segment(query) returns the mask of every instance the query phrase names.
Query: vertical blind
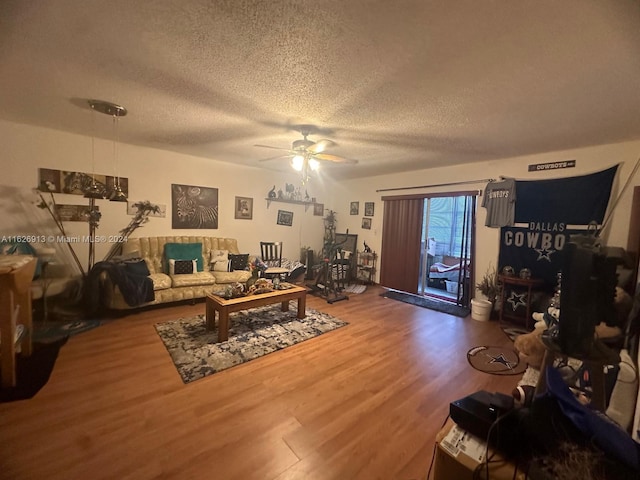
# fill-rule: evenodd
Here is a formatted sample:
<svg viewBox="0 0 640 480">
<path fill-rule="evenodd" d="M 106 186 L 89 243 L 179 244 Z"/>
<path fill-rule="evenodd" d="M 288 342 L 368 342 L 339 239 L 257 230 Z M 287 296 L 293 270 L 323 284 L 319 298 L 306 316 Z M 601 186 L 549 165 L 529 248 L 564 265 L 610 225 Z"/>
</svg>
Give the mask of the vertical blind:
<svg viewBox="0 0 640 480">
<path fill-rule="evenodd" d="M 384 202 L 384 214 L 382 242 L 380 259 L 381 263 L 380 282 L 383 286 L 412 293 L 418 293 L 418 287 L 420 263 L 420 253 L 422 226 L 422 218 L 424 207 L 424 198 L 410 198 L 406 199 L 389 200 Z"/>
</svg>

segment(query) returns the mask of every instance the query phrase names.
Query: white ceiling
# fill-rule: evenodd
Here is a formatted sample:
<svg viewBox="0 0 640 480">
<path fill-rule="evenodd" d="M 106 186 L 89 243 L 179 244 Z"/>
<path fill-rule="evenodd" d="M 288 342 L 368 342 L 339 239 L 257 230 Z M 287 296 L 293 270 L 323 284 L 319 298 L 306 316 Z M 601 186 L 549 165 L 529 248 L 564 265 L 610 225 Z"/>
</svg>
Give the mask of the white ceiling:
<svg viewBox="0 0 640 480">
<path fill-rule="evenodd" d="M 296 124 L 314 124 L 320 131 L 310 139 L 330 138 L 339 144 L 327 152 L 359 160 L 358 165 L 328 165 L 329 175 L 349 178 L 457 164 L 599 144 L 640 139 L 640 3 L 636 0 L 490 0 L 387 1 L 343 0 L 328 1 L 160 0 L 149 1 L 5 0 L 0 3 L 0 119 L 111 138 L 109 128 L 95 132 L 86 99 L 95 98 L 119 103 L 130 111 L 120 122 L 120 141 L 264 168 L 288 168 L 286 160 L 258 161 L 278 152 L 253 146 L 259 144 L 287 147 L 301 136 L 291 128 Z"/>
</svg>

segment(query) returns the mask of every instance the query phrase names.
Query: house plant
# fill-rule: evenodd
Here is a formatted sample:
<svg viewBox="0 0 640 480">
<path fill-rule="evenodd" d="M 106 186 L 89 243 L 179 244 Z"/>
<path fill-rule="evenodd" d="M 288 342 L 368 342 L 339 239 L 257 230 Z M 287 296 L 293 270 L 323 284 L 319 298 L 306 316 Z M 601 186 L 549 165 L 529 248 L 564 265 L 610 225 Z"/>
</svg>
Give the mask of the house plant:
<svg viewBox="0 0 640 480">
<path fill-rule="evenodd" d="M 500 286 L 498 274 L 496 268 L 490 265 L 489 267 L 483 276 L 481 281 L 478 283 L 476 285 L 477 290 L 485 296 L 487 300 L 491 302 L 493 306 L 497 298 L 500 293 Z"/>
<path fill-rule="evenodd" d="M 479 299 L 475 298 L 471 300 L 472 318 L 476 320 L 485 321 L 489 320 L 497 298 L 500 293 L 500 285 L 497 271 L 495 267 L 490 266 L 483 276 L 481 281 L 475 285 L 477 289 L 486 299 Z"/>
</svg>

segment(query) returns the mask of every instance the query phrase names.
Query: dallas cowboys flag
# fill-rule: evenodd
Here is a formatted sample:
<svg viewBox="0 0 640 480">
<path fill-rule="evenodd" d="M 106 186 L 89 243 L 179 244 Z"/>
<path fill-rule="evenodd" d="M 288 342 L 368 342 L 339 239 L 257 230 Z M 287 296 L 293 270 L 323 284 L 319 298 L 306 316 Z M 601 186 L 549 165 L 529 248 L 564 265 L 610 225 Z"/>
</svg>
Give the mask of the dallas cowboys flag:
<svg viewBox="0 0 640 480">
<path fill-rule="evenodd" d="M 588 175 L 558 179 L 535 181 L 516 181 L 516 190 L 515 227 L 502 227 L 499 260 L 500 269 L 507 265 L 514 267 L 516 273 L 525 267 L 531 269 L 532 277 L 543 279 L 547 290 L 552 291 L 556 284 L 556 273 L 562 270 L 562 257 L 560 253 L 572 234 L 583 233 L 589 229 L 589 224 L 594 221 L 600 226 L 604 219 L 618 165 L 606 170 Z M 506 307 L 515 311 L 526 304 L 518 300 L 520 292 L 505 291 Z M 514 301 L 509 303 L 511 296 Z"/>
</svg>

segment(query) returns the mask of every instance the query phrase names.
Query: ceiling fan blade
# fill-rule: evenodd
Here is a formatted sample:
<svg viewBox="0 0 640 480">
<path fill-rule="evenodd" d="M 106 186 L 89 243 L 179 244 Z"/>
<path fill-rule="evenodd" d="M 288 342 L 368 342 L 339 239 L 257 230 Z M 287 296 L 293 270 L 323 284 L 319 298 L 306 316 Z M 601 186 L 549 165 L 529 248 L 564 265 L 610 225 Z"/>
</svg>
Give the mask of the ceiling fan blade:
<svg viewBox="0 0 640 480">
<path fill-rule="evenodd" d="M 313 157 L 320 160 L 328 161 L 338 163 L 356 164 L 359 162 L 353 159 L 349 159 L 330 154 L 318 153 L 320 154 L 314 154 Z"/>
<path fill-rule="evenodd" d="M 261 162 L 269 161 L 284 158 L 291 157 L 291 155 L 290 154 L 286 154 L 284 155 L 280 155 L 272 157 L 270 157 L 258 160 Z"/>
<path fill-rule="evenodd" d="M 317 154 L 322 152 L 326 150 L 326 149 L 337 145 L 336 143 L 330 140 L 324 139 L 320 139 L 322 140 L 319 140 L 314 144 L 310 146 L 307 150 L 313 154 Z"/>
<path fill-rule="evenodd" d="M 289 151 L 291 150 L 288 148 L 277 147 L 266 145 L 256 144 L 254 146 L 256 147 L 260 147 L 274 149 Z"/>
</svg>

